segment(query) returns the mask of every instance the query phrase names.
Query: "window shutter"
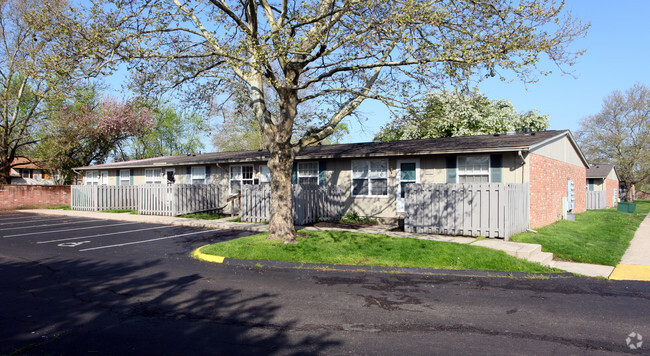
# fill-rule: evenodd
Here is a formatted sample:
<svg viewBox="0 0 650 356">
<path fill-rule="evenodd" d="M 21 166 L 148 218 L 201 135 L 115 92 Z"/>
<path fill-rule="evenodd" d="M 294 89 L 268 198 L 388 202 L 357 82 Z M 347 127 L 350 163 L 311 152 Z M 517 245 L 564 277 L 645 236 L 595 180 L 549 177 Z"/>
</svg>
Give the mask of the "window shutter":
<svg viewBox="0 0 650 356">
<path fill-rule="evenodd" d="M 132 169 L 129 170 L 130 178 L 130 184 L 131 186 L 134 185 L 134 170 Z"/>
<path fill-rule="evenodd" d="M 205 184 L 210 184 L 210 165 L 206 165 L 205 170 Z"/>
<path fill-rule="evenodd" d="M 448 156 L 446 159 L 446 168 L 447 172 L 446 181 L 448 183 L 456 183 L 457 181 L 457 177 L 456 171 L 457 165 L 456 156 Z"/>
<path fill-rule="evenodd" d="M 187 166 L 189 167 L 186 167 L 186 184 L 192 184 L 191 177 L 191 167 Z"/>
<path fill-rule="evenodd" d="M 119 170 L 115 170 L 116 184 L 118 186 L 120 186 L 120 181 Z"/>
<path fill-rule="evenodd" d="M 318 183 L 321 187 L 322 186 L 326 185 L 327 174 L 326 167 L 326 161 L 319 161 L 319 176 Z"/>
<path fill-rule="evenodd" d="M 298 183 L 297 174 L 297 170 L 298 170 L 297 166 L 297 162 L 294 162 L 293 165 L 291 180 L 292 184 L 296 184 Z"/>
<path fill-rule="evenodd" d="M 502 181 L 502 161 L 503 159 L 501 154 L 492 154 L 490 157 L 490 168 L 491 180 L 489 180 L 493 183 L 501 183 Z"/>
</svg>

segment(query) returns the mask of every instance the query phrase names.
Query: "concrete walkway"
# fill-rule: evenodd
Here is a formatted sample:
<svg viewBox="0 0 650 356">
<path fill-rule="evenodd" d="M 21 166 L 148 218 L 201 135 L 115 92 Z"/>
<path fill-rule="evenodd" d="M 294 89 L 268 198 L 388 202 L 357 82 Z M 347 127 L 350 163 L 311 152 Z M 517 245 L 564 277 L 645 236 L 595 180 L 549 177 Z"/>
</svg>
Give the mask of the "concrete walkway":
<svg viewBox="0 0 650 356">
<path fill-rule="evenodd" d="M 650 213 L 642 222 L 636 232 L 628 248 L 623 256 L 619 265 L 617 265 L 609 279 L 626 280 L 650 281 Z"/>
<path fill-rule="evenodd" d="M 357 230 L 310 227 L 303 228 L 310 231 L 329 230 L 339 230 L 363 233 L 370 233 L 381 234 L 396 237 L 403 237 L 474 245 L 502 251 L 512 256 L 564 270 L 569 272 L 587 276 L 608 278 L 615 267 L 571 262 L 553 261 L 553 253 L 542 252 L 541 245 L 508 241 L 500 239 L 479 239 L 467 237 L 399 232 L 388 231 L 389 226 L 374 226 Z M 137 215 L 126 213 L 109 213 L 89 211 L 79 211 L 48 209 L 29 209 L 22 212 L 51 215 L 82 217 L 96 219 L 118 220 L 134 222 L 200 227 L 218 229 L 242 230 L 256 232 L 268 232 L 268 224 L 229 222 L 234 218 L 229 217 L 216 220 L 204 220 L 178 217 L 145 215 Z M 650 251 L 649 245 L 643 245 L 647 247 L 640 247 L 641 251 Z M 643 224 L 650 222 L 647 217 Z M 646 239 L 646 244 L 650 244 L 650 239 Z M 650 224 L 646 227 L 650 229 Z"/>
</svg>

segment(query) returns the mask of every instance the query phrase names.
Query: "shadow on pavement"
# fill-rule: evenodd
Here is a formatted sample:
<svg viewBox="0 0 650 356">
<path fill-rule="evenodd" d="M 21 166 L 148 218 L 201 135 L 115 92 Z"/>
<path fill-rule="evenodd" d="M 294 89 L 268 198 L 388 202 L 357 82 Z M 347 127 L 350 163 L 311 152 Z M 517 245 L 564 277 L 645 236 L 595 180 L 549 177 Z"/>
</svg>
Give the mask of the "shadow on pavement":
<svg viewBox="0 0 650 356">
<path fill-rule="evenodd" d="M 151 354 L 248 354 L 252 353 L 273 354 L 292 354 L 319 353 L 339 344 L 328 332 L 289 333 L 296 321 L 278 321 L 276 315 L 280 307 L 271 294 L 243 295 L 241 290 L 228 288 L 220 289 L 216 280 L 214 286 L 206 286 L 199 274 L 173 276 L 155 269 L 159 262 L 135 263 L 96 262 L 84 260 L 48 260 L 40 263 L 0 260 L 0 354 L 122 354 L 126 353 Z"/>
</svg>

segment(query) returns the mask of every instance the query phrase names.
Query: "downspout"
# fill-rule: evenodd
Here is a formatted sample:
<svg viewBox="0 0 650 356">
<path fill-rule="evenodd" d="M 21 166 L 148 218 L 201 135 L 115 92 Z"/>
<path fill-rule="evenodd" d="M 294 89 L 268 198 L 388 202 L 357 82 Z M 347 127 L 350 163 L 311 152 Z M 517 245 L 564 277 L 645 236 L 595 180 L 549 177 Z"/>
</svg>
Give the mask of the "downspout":
<svg viewBox="0 0 650 356">
<path fill-rule="evenodd" d="M 518 156 L 521 158 L 522 162 L 521 166 L 523 167 L 526 164 L 525 159 L 523 155 L 521 150 L 518 151 Z M 521 183 L 524 184 L 525 182 L 525 175 L 524 168 L 522 168 L 522 179 Z"/>
</svg>

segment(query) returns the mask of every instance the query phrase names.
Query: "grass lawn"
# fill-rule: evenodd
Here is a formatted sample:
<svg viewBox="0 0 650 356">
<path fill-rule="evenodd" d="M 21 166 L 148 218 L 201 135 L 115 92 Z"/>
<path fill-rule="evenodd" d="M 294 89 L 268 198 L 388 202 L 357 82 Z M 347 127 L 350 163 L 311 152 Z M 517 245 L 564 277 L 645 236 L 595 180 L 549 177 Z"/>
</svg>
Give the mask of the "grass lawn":
<svg viewBox="0 0 650 356">
<path fill-rule="evenodd" d="M 650 201 L 636 201 L 636 214 L 629 214 L 617 212 L 615 208 L 604 210 L 592 210 L 576 215 L 576 221 L 561 221 L 538 230 L 538 234 L 528 232 L 512 236 L 510 240 L 514 241 L 541 244 L 544 251 L 555 253 L 556 258 L 577 262 L 616 266 L 625 252 L 638 227 L 650 210 Z"/>
<path fill-rule="evenodd" d="M 216 214 L 212 213 L 195 213 L 193 214 L 186 214 L 180 215 L 180 217 L 207 220 L 213 220 L 220 219 L 226 217 L 225 215 Z"/>
<path fill-rule="evenodd" d="M 503 252 L 475 246 L 433 241 L 391 237 L 383 235 L 357 233 L 342 231 L 301 231 L 304 237 L 299 237 L 297 244 L 286 245 L 279 241 L 266 240 L 267 234 L 258 234 L 208 246 L 202 249 L 203 253 L 237 259 L 260 260 L 271 260 L 333 264 L 386 266 L 470 270 L 488 270 L 518 272 L 557 272 L 559 271 L 541 265 L 512 257 Z"/>
<path fill-rule="evenodd" d="M 108 210 L 103 210 L 100 212 L 109 213 L 125 213 L 138 214 L 138 212 L 137 210 L 129 209 L 106 209 Z"/>
</svg>

